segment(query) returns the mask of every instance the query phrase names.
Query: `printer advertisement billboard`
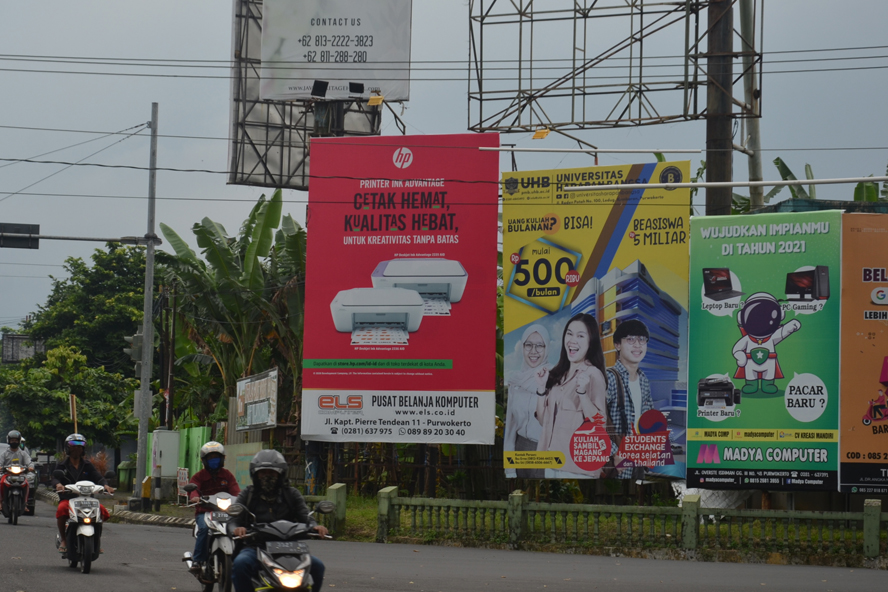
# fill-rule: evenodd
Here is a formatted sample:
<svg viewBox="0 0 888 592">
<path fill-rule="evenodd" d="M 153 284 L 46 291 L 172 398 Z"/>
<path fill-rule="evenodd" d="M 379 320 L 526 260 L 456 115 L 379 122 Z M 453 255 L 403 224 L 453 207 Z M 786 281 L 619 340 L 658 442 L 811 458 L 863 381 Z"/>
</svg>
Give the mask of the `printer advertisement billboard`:
<svg viewBox="0 0 888 592">
<path fill-rule="evenodd" d="M 653 189 L 565 192 L 567 186 L 678 182 L 689 179 L 689 162 L 675 162 L 571 169 L 503 173 L 504 370 L 508 394 L 504 438 L 504 466 L 508 478 L 642 478 L 653 472 L 665 477 L 685 477 L 688 265 L 689 191 Z"/>
<path fill-rule="evenodd" d="M 463 134 L 459 135 L 324 139 L 312 139 L 312 179 L 309 193 L 302 418 L 302 437 L 307 440 L 358 442 L 493 443 L 495 430 L 498 153 L 478 148 L 500 146 L 498 134 Z"/>
<path fill-rule="evenodd" d="M 848 493 L 863 493 L 888 494 L 888 408 L 885 403 L 888 392 L 888 219 L 884 214 L 847 214 L 843 215 L 842 275 L 841 446 L 841 491 Z"/>
<path fill-rule="evenodd" d="M 687 486 L 711 489 L 760 489 L 798 491 L 837 490 L 838 482 L 840 291 L 841 212 L 835 211 L 744 216 L 695 217 L 691 220 L 689 397 Z"/>
</svg>

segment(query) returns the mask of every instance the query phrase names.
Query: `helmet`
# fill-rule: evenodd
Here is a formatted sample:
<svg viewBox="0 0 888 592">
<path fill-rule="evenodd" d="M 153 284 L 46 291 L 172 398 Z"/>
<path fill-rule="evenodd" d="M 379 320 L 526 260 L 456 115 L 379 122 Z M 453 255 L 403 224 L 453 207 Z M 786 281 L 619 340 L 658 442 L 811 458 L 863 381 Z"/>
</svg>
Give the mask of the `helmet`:
<svg viewBox="0 0 888 592">
<path fill-rule="evenodd" d="M 71 448 L 77 446 L 82 447 L 85 452 L 86 442 L 86 438 L 82 435 L 78 433 L 74 433 L 66 437 L 65 443 L 65 448 L 66 452 L 69 452 Z"/>
<path fill-rule="evenodd" d="M 214 441 L 209 441 L 200 448 L 200 459 L 203 461 L 207 455 L 213 453 L 217 453 L 225 457 L 225 452 L 224 447 L 221 443 Z"/>
<path fill-rule="evenodd" d="M 22 442 L 22 437 L 20 432 L 16 430 L 11 430 L 7 436 L 7 443 L 11 445 L 12 444 L 11 440 L 16 440 L 18 445 Z"/>
<path fill-rule="evenodd" d="M 250 463 L 249 467 L 249 471 L 251 478 L 255 485 L 257 472 L 261 470 L 273 470 L 279 474 L 279 479 L 278 483 L 280 483 L 286 470 L 287 466 L 286 460 L 280 452 L 270 449 L 266 449 L 256 453 Z"/>
</svg>

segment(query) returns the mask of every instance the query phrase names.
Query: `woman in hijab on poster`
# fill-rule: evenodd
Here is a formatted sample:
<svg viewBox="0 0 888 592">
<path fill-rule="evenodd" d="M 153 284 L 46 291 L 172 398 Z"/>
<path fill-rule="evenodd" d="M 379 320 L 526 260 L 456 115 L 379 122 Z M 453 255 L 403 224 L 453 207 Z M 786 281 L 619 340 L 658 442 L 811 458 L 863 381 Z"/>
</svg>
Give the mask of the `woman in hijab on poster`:
<svg viewBox="0 0 888 592">
<path fill-rule="evenodd" d="M 507 381 L 508 393 L 504 440 L 504 451 L 536 451 L 542 431 L 541 426 L 535 416 L 537 404 L 537 373 L 548 368 L 548 346 L 550 338 L 547 329 L 539 324 L 532 324 L 525 329 L 521 339 L 516 345 L 517 353 L 522 356 L 522 366 L 520 370 L 510 374 Z M 544 469 L 510 469 L 506 468 L 506 478 L 544 479 Z"/>
<path fill-rule="evenodd" d="M 545 477 L 574 479 L 580 476 L 594 478 L 600 477 L 601 470 L 591 472 L 582 470 L 573 462 L 570 452 L 570 441 L 574 433 L 584 422 L 585 418 L 592 419 L 596 414 L 606 418 L 606 394 L 607 390 L 604 359 L 597 322 L 593 316 L 583 313 L 572 316 L 564 328 L 560 360 L 550 372 L 546 367 L 537 372 L 537 403 L 536 416 L 542 427 L 542 434 L 538 447 L 538 451 L 562 451 L 566 457 L 563 469 L 545 469 Z"/>
</svg>

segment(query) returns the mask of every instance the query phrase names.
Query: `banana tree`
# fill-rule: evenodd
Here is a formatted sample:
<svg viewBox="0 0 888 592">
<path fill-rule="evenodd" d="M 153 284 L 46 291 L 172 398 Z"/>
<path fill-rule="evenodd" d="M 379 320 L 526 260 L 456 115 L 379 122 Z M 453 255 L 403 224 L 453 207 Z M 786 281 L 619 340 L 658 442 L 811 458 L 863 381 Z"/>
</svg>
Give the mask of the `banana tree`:
<svg viewBox="0 0 888 592">
<path fill-rule="evenodd" d="M 193 338 L 205 353 L 211 356 L 222 377 L 225 395 L 234 396 L 237 379 L 255 373 L 258 354 L 264 345 L 271 326 L 269 319 L 272 307 L 267 288 L 263 260 L 269 256 L 274 240 L 274 233 L 281 221 L 282 197 L 279 189 L 268 201 L 262 195 L 241 228 L 238 237 L 230 237 L 224 227 L 207 217 L 192 227 L 204 259 L 200 258 L 174 230 L 165 224 L 160 225 L 165 238 L 175 251 L 175 256 L 164 256 L 161 261 L 167 269 L 168 281 L 177 282 L 180 287 L 180 310 Z"/>
</svg>

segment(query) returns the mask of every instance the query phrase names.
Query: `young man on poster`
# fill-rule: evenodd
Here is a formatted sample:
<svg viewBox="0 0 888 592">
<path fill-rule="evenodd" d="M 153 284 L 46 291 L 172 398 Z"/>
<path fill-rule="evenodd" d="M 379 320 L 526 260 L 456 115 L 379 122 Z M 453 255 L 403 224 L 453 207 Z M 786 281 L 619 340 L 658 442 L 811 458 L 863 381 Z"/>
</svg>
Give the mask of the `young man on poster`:
<svg viewBox="0 0 888 592">
<path fill-rule="evenodd" d="M 646 325 L 640 320 L 631 319 L 620 324 L 615 331 L 613 339 L 618 358 L 614 366 L 607 370 L 607 402 L 608 414 L 613 425 L 612 446 L 614 453 L 614 465 L 618 468 L 623 460 L 617 453 L 622 438 L 633 433 L 637 417 L 654 408 L 649 381 L 645 374 L 639 367 L 647 352 L 647 346 L 650 336 Z M 622 479 L 643 478 L 643 467 L 630 467 L 617 470 L 617 477 Z"/>
</svg>

